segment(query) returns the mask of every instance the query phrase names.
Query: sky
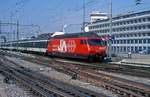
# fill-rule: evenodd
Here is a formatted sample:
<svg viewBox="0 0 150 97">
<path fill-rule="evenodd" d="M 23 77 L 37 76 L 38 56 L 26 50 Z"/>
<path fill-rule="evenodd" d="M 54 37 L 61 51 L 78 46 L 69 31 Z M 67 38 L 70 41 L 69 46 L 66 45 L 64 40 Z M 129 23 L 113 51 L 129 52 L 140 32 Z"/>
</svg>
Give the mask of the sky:
<svg viewBox="0 0 150 97">
<path fill-rule="evenodd" d="M 29 25 L 32 24 L 39 25 L 41 29 L 41 33 L 54 32 L 58 31 L 62 31 L 63 27 L 63 25 L 68 25 L 65 30 L 69 33 L 78 32 L 81 30 L 80 27 L 83 21 L 83 4 L 85 4 L 85 18 L 86 22 L 89 22 L 90 20 L 89 16 L 92 11 L 98 11 L 106 13 L 110 12 L 109 11 L 109 1 L 111 0 L 85 0 L 85 3 L 84 0 L 0 0 L 0 18 L 1 22 L 12 22 L 16 23 L 17 19 L 19 22 L 19 24 L 25 24 Z M 145 10 L 150 10 L 150 0 L 141 0 L 141 4 L 140 5 L 136 5 L 134 0 L 112 0 L 113 5 L 112 7 L 113 12 L 113 16 L 115 16 L 119 14 L 122 14 L 133 11 L 137 12 Z M 34 35 L 38 32 L 37 31 L 38 28 L 34 27 L 35 28 L 27 27 L 20 27 L 19 29 L 23 34 L 19 35 L 22 36 L 29 36 Z M 2 27 L 2 31 L 4 32 L 8 32 L 8 28 L 12 33 L 15 32 L 16 27 L 15 29 L 14 25 L 12 28 L 8 27 Z"/>
</svg>

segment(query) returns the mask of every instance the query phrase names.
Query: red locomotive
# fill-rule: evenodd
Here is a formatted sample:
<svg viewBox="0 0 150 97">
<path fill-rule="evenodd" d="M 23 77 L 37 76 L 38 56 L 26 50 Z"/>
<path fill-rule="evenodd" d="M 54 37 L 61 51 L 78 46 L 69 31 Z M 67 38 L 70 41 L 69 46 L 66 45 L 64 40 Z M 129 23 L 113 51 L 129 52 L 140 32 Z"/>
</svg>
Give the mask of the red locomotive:
<svg viewBox="0 0 150 97">
<path fill-rule="evenodd" d="M 67 34 L 56 36 L 50 39 L 48 43 L 48 49 L 47 53 L 52 56 L 57 56 L 73 58 L 88 59 L 89 61 L 93 61 L 97 59 L 102 60 L 106 57 L 106 41 L 99 37 L 98 36 L 97 34 L 91 33 L 75 33 L 73 34 Z"/>
</svg>

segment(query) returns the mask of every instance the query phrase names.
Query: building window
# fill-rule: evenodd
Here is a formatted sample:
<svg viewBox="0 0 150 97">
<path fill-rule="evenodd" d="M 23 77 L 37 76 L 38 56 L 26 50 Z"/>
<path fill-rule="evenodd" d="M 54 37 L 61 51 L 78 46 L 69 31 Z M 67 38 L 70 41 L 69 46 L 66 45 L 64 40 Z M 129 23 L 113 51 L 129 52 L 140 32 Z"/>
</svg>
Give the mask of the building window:
<svg viewBox="0 0 150 97">
<path fill-rule="evenodd" d="M 139 19 L 139 22 L 141 22 L 141 19 Z"/>
<path fill-rule="evenodd" d="M 141 45 L 139 48 L 139 51 L 143 50 L 142 49 Z"/>
<path fill-rule="evenodd" d="M 148 29 L 150 28 L 150 25 L 147 25 Z"/>
<path fill-rule="evenodd" d="M 145 29 L 145 26 L 143 24 L 142 29 Z"/>
<path fill-rule="evenodd" d="M 117 40 L 117 44 L 119 44 L 119 40 Z"/>
<path fill-rule="evenodd" d="M 148 43 L 150 43 L 150 39 L 148 39 Z"/>
<path fill-rule="evenodd" d="M 141 29 L 141 26 L 137 27 L 140 29 Z"/>
<path fill-rule="evenodd" d="M 140 37 L 141 35 L 139 32 L 138 36 Z"/>
<path fill-rule="evenodd" d="M 132 46 L 131 48 L 131 52 L 135 51 L 134 50 Z"/>
<path fill-rule="evenodd" d="M 150 47 L 148 47 L 148 50 L 150 50 Z"/>
<path fill-rule="evenodd" d="M 126 47 L 124 47 L 124 52 L 126 52 Z"/>
<path fill-rule="evenodd" d="M 130 40 L 127 40 L 128 45 L 130 42 Z"/>
<path fill-rule="evenodd" d="M 146 43 L 146 39 L 143 39 L 143 43 Z"/>
<path fill-rule="evenodd" d="M 131 44 L 133 44 L 133 40 L 131 40 Z"/>
<path fill-rule="evenodd" d="M 138 40 L 136 38 L 135 43 L 138 43 Z"/>
<path fill-rule="evenodd" d="M 138 53 L 138 47 L 135 47 L 135 52 Z"/>
<path fill-rule="evenodd" d="M 148 17 L 147 20 L 150 21 L 150 17 Z"/>
<path fill-rule="evenodd" d="M 122 40 L 120 40 L 119 43 L 122 44 Z"/>
<path fill-rule="evenodd" d="M 137 34 L 134 34 L 135 37 L 137 37 Z"/>
<path fill-rule="evenodd" d="M 143 18 L 143 22 L 145 22 L 145 18 Z"/>
<path fill-rule="evenodd" d="M 139 39 L 139 43 L 142 43 L 142 41 L 143 40 Z"/>
<path fill-rule="evenodd" d="M 117 47 L 117 52 L 119 52 L 119 47 Z"/>
</svg>

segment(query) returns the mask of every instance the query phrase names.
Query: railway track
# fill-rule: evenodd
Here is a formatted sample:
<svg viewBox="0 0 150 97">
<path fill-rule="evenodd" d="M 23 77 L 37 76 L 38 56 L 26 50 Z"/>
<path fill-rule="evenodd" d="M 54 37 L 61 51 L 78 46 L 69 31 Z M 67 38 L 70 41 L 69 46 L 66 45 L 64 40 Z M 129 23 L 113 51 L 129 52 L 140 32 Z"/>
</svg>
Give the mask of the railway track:
<svg viewBox="0 0 150 97">
<path fill-rule="evenodd" d="M 56 58 L 52 58 L 46 57 L 46 58 L 40 55 L 35 55 L 36 57 L 34 58 L 22 56 L 18 56 L 19 58 L 21 57 L 26 60 L 31 60 L 37 62 L 34 60 L 38 60 L 42 62 L 44 66 L 45 65 L 49 65 L 47 64 L 51 63 L 52 60 L 57 61 L 59 61 L 63 63 L 63 62 L 66 63 L 78 65 L 81 67 L 82 66 L 84 68 L 88 68 L 96 70 L 99 70 L 111 72 L 124 74 L 134 76 L 141 77 L 150 78 L 150 67 L 142 67 L 127 65 L 116 64 L 112 63 L 114 64 L 110 63 L 90 63 L 90 64 L 85 62 L 75 61 L 68 60 L 66 59 Z M 7 53 L 7 55 L 12 56 L 12 55 Z M 14 56 L 16 56 L 15 53 Z"/>
<path fill-rule="evenodd" d="M 141 83 L 135 82 L 125 79 L 113 76 L 108 75 L 97 71 L 97 70 L 86 69 L 81 66 L 75 67 L 74 66 L 76 66 L 76 64 L 66 64 L 65 62 L 61 62 L 59 61 L 60 63 L 58 64 L 65 65 L 70 65 L 70 67 L 65 67 L 64 65 L 64 70 L 68 73 L 69 69 L 71 73 L 72 72 L 76 72 L 79 78 L 83 79 L 83 80 L 87 79 L 87 81 L 96 84 L 94 85 L 98 85 L 106 89 L 114 92 L 122 96 L 123 97 L 150 97 L 150 85 L 146 85 Z M 74 68 L 72 68 L 73 66 Z"/>
<path fill-rule="evenodd" d="M 18 82 L 23 84 L 29 88 L 35 93 L 39 95 L 37 96 L 48 97 L 106 97 L 106 95 L 94 92 L 94 91 L 89 90 L 79 87 L 75 86 L 62 82 L 58 80 L 49 78 L 37 72 L 33 71 L 30 70 L 17 64 L 12 61 L 2 58 L 6 61 L 4 62 L 9 62 L 12 64 L 10 65 L 15 64 L 12 66 L 6 64 L 2 64 L 1 62 L 0 69 L 3 73 L 9 77 L 11 76 L 13 78 Z"/>
<path fill-rule="evenodd" d="M 121 78 L 115 77 L 108 75 L 97 72 L 97 70 L 93 70 L 93 66 L 92 69 L 88 68 L 85 69 L 85 66 L 75 63 L 63 61 L 53 60 L 46 60 L 41 57 L 39 58 L 41 59 L 35 59 L 37 58 L 32 59 L 24 58 L 25 59 L 29 59 L 27 60 L 38 64 L 40 64 L 47 65 L 57 70 L 58 70 L 67 74 L 73 75 L 77 75 L 77 78 L 84 80 L 85 80 L 94 84 L 102 87 L 113 92 L 118 94 L 122 97 L 150 97 L 150 86 L 141 83 L 133 82 L 129 80 L 126 80 Z"/>
</svg>

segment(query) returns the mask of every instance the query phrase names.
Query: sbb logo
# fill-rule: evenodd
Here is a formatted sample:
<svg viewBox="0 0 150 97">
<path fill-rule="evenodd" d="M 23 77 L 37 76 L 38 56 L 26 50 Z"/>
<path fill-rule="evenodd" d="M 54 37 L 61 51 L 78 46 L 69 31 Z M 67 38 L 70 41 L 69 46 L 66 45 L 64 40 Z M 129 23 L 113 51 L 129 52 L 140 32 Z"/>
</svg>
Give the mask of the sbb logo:
<svg viewBox="0 0 150 97">
<path fill-rule="evenodd" d="M 58 51 L 61 52 L 74 52 L 76 47 L 75 41 L 73 40 L 64 41 L 66 40 L 60 40 L 60 43 L 58 47 Z"/>
<path fill-rule="evenodd" d="M 58 51 L 62 52 L 66 52 L 67 50 L 66 42 L 64 40 L 60 40 L 60 45 L 58 47 Z"/>
</svg>

